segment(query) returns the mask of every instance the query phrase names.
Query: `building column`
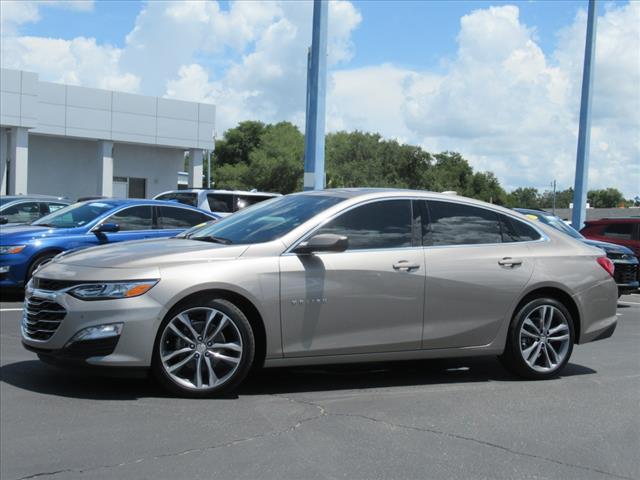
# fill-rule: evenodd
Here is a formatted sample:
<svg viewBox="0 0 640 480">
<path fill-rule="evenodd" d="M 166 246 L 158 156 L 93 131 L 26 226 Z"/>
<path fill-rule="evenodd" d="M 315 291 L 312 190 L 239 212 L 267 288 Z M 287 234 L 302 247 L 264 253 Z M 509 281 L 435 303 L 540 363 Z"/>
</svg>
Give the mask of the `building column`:
<svg viewBox="0 0 640 480">
<path fill-rule="evenodd" d="M 108 197 L 113 197 L 113 142 L 100 140 L 99 139 L 97 147 L 97 165 L 98 169 L 97 182 L 97 195 Z"/>
<path fill-rule="evenodd" d="M 0 195 L 7 195 L 7 164 L 9 148 L 9 130 L 1 127 L 0 132 Z"/>
<path fill-rule="evenodd" d="M 189 177 L 189 188 L 202 188 L 203 184 L 202 180 L 203 176 L 203 149 L 190 149 L 189 152 L 188 171 Z"/>
<path fill-rule="evenodd" d="M 14 127 L 10 129 L 9 138 L 9 149 L 7 157 L 9 163 L 8 167 L 9 171 L 8 194 L 12 195 L 27 194 L 28 182 L 28 129 L 24 127 Z"/>
</svg>

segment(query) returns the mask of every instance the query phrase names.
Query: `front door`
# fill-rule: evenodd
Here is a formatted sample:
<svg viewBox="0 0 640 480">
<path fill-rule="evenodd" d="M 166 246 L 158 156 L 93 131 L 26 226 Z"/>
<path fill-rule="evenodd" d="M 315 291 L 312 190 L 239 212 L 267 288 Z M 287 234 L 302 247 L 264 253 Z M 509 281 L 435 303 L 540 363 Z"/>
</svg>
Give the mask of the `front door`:
<svg viewBox="0 0 640 480">
<path fill-rule="evenodd" d="M 285 254 L 280 258 L 281 280 L 281 313 L 284 356 L 305 356 L 380 352 L 419 349 L 423 322 L 425 274 L 423 248 L 414 241 L 411 200 L 403 199 L 371 202 L 352 208 L 328 221 L 312 234 L 333 233 L 349 237 L 349 247 L 346 252 L 305 255 Z"/>
</svg>

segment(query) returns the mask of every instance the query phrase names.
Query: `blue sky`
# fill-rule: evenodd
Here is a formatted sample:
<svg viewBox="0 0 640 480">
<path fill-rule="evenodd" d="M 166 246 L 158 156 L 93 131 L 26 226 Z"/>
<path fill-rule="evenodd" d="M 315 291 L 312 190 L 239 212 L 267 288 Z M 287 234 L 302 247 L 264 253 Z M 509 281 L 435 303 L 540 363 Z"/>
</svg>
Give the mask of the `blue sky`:
<svg viewBox="0 0 640 480">
<path fill-rule="evenodd" d="M 359 0 L 352 2 L 362 14 L 362 22 L 353 34 L 353 41 L 357 48 L 356 54 L 348 65 L 355 67 L 387 62 L 414 68 L 438 68 L 442 60 L 456 54 L 456 39 L 461 17 L 474 11 L 498 5 L 514 4 L 519 7 L 521 20 L 526 24 L 535 28 L 540 47 L 546 52 L 552 52 L 557 42 L 556 34 L 559 29 L 571 23 L 579 9 L 586 9 L 586 2 L 581 0 L 533 0 L 510 2 L 503 1 L 459 0 L 436 1 L 400 0 L 393 1 L 369 0 Z M 120 47 L 124 47 L 126 35 L 134 28 L 136 17 L 147 2 L 136 0 L 102 0 L 96 2 L 92 11 L 48 7 L 43 3 L 41 21 L 26 25 L 22 31 L 26 35 L 71 39 L 78 36 L 95 37 L 98 42 Z M 613 5 L 628 3 L 623 2 L 599 2 L 599 9 L 602 13 Z M 229 2 L 224 0 L 221 4 L 222 9 L 229 10 Z"/>
<path fill-rule="evenodd" d="M 554 178 L 562 189 L 573 184 L 587 1 L 540 0 L 522 1 L 430 1 L 340 0 L 330 2 L 329 69 L 327 100 L 327 131 L 359 129 L 421 146 L 432 152 L 448 150 L 461 152 L 476 169 L 493 171 L 507 189 L 525 185 L 545 189 Z M 244 120 L 291 121 L 303 129 L 304 115 L 306 51 L 310 42 L 312 4 L 307 1 L 128 1 L 58 0 L 50 2 L 0 0 L 2 23 L 1 66 L 36 71 L 43 80 L 216 104 L 218 134 Z M 590 177 L 592 187 L 617 186 L 630 198 L 640 193 L 640 9 L 640 1 L 600 1 L 598 11 L 598 33 L 593 106 Z"/>
</svg>

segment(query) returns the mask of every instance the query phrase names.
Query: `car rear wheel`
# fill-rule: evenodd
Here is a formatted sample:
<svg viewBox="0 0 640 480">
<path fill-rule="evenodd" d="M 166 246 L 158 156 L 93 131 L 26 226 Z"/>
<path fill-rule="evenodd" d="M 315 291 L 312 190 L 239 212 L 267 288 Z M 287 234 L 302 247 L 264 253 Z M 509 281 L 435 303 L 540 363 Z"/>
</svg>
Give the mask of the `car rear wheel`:
<svg viewBox="0 0 640 480">
<path fill-rule="evenodd" d="M 571 355 L 574 342 L 574 330 L 571 315 L 563 304 L 552 298 L 537 298 L 527 303 L 516 312 L 510 326 L 505 352 L 500 357 L 502 364 L 508 369 L 520 377 L 537 380 L 550 378 L 556 376 L 566 365 Z"/>
<path fill-rule="evenodd" d="M 255 347 L 254 335 L 249 322 L 243 312 L 230 302 L 222 299 L 192 302 L 170 312 L 161 324 L 155 344 L 152 365 L 153 372 L 162 385 L 175 394 L 188 397 L 212 397 L 230 392 L 245 378 L 253 362 Z"/>
</svg>

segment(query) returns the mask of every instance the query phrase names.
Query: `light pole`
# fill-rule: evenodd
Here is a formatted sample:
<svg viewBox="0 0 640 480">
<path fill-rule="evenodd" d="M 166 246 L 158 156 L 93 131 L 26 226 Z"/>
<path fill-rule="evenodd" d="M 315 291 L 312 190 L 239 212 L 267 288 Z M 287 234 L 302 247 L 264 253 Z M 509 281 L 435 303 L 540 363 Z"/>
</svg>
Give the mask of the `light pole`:
<svg viewBox="0 0 640 480">
<path fill-rule="evenodd" d="M 583 73 L 578 141 L 572 217 L 572 226 L 579 231 L 585 221 L 588 179 L 591 109 L 592 85 L 595 60 L 596 32 L 597 14 L 596 10 L 597 4 L 596 0 L 589 0 Z"/>
<path fill-rule="evenodd" d="M 325 188 L 325 170 L 324 165 L 326 80 L 328 1 L 324 0 L 314 0 L 313 11 L 312 45 L 308 57 L 306 118 L 305 134 L 304 171 L 304 190 L 320 190 Z"/>
<path fill-rule="evenodd" d="M 553 215 L 555 215 L 556 207 L 556 180 L 554 179 L 551 184 L 553 189 L 552 204 L 552 211 Z"/>
</svg>

